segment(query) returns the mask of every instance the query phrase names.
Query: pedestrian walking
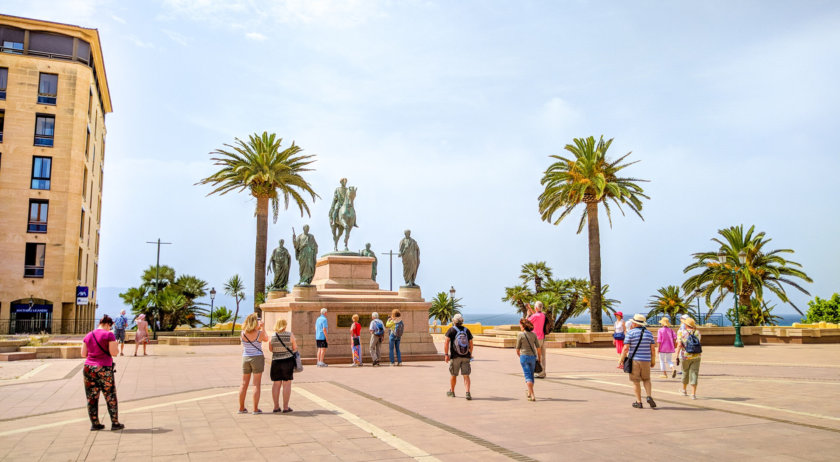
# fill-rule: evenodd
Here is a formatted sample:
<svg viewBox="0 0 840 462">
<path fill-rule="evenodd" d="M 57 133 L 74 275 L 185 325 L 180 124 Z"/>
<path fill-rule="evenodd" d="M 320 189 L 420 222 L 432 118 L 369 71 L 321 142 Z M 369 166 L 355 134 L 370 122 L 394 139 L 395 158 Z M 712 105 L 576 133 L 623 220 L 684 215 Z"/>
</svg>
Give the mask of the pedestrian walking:
<svg viewBox="0 0 840 462">
<path fill-rule="evenodd" d="M 677 370 L 672 358 L 675 348 L 676 335 L 671 328 L 670 318 L 666 316 L 659 320 L 660 327 L 657 333 L 657 343 L 659 354 L 659 358 L 660 368 L 665 378 L 668 378 L 668 369 L 671 369 L 671 377 L 675 378 Z"/>
<path fill-rule="evenodd" d="M 697 329 L 696 322 L 690 317 L 682 322 L 686 329 L 678 331 L 677 342 L 677 352 L 684 355 L 682 362 L 682 388 L 681 392 L 683 396 L 687 396 L 687 385 L 692 385 L 692 399 L 697 399 L 696 395 L 698 382 L 702 348 L 700 339 L 701 335 Z"/>
<path fill-rule="evenodd" d="M 90 332 L 84 337 L 81 352 L 86 359 L 83 368 L 83 380 L 87 402 L 88 415 L 91 422 L 91 431 L 102 430 L 105 426 L 99 422 L 98 413 L 99 394 L 101 393 L 105 399 L 111 422 L 111 431 L 122 430 L 125 426 L 119 422 L 117 395 L 114 377 L 115 370 L 112 357 L 118 355 L 118 344 L 114 334 L 110 331 L 113 325 L 113 321 L 108 315 L 104 315 L 99 323 L 98 328 Z"/>
<path fill-rule="evenodd" d="M 529 319 L 523 318 L 520 321 L 520 327 L 521 331 L 517 337 L 515 350 L 518 357 L 524 374 L 526 385 L 526 396 L 529 401 L 535 401 L 534 384 L 535 371 L 539 349 L 537 341 L 537 335 L 532 331 L 536 330 L 534 325 Z"/>
<path fill-rule="evenodd" d="M 325 356 L 328 345 L 327 337 L 328 327 L 328 321 L 326 316 L 327 308 L 321 308 L 319 318 L 317 318 L 315 328 L 316 332 L 315 334 L 317 350 L 317 358 L 316 367 L 327 367 L 325 360 Z"/>
<path fill-rule="evenodd" d="M 455 397 L 455 388 L 458 374 L 462 375 L 465 388 L 465 395 L 467 400 L 471 400 L 470 385 L 471 363 L 470 363 L 474 346 L 472 333 L 464 325 L 464 320 L 462 314 L 456 314 L 453 318 L 453 326 L 445 333 L 444 354 L 445 362 L 449 363 L 450 381 L 450 388 L 447 392 L 447 396 L 451 397 Z"/>
<path fill-rule="evenodd" d="M 404 323 L 401 318 L 401 314 L 398 309 L 394 309 L 385 326 L 389 328 L 389 359 L 391 367 L 395 365 L 395 358 L 396 360 L 396 366 L 402 366 L 400 346 L 401 338 L 404 332 Z"/>
<path fill-rule="evenodd" d="M 359 314 L 353 314 L 352 319 L 352 324 L 350 328 L 351 342 L 351 347 L 353 362 L 353 367 L 361 367 L 363 363 L 362 359 L 361 344 L 361 326 L 359 322 Z"/>
<path fill-rule="evenodd" d="M 617 353 L 621 356 L 623 349 L 624 345 L 625 333 L 625 324 L 623 320 L 623 313 L 619 311 L 615 313 L 616 317 L 616 320 L 614 324 L 613 342 L 616 348 Z M 624 366 L 619 364 L 618 368 L 622 368 Z"/>
<path fill-rule="evenodd" d="M 128 321 L 125 315 L 127 311 L 124 309 L 120 311 L 120 315 L 114 319 L 114 324 L 113 328 L 115 337 L 119 345 L 119 356 L 124 356 L 123 351 L 124 350 L 125 334 Z"/>
<path fill-rule="evenodd" d="M 687 319 L 690 319 L 690 317 L 687 313 L 680 316 L 680 326 L 677 333 L 677 340 L 681 333 L 687 329 L 685 323 Z M 685 350 L 678 350 L 678 352 L 676 355 L 676 366 L 680 366 L 685 356 Z M 682 369 L 677 372 L 682 375 Z"/>
<path fill-rule="evenodd" d="M 145 314 L 140 314 L 135 320 L 135 322 L 137 329 L 135 333 L 135 349 L 134 356 L 138 356 L 137 355 L 138 348 L 141 343 L 143 346 L 143 355 L 146 356 L 147 352 L 146 348 L 149 341 L 148 327 L 149 323 L 145 319 Z"/>
<path fill-rule="evenodd" d="M 262 342 L 269 341 L 263 329 L 265 323 L 254 313 L 250 313 L 243 323 L 240 339 L 243 350 L 243 362 L 242 368 L 243 374 L 239 392 L 239 414 L 248 414 L 245 404 L 246 395 L 249 382 L 253 383 L 253 414 L 261 414 L 262 412 L 259 408 L 259 403 L 261 391 L 261 377 L 264 371 L 265 359 L 262 348 Z"/>
<path fill-rule="evenodd" d="M 372 366 L 379 366 L 381 354 L 381 345 L 383 342 L 385 330 L 385 326 L 379 318 L 379 314 L 374 311 L 371 315 L 372 320 L 369 327 L 369 330 L 371 334 L 369 345 L 370 353 L 372 361 Z"/>
<path fill-rule="evenodd" d="M 652 386 L 650 376 L 651 369 L 655 364 L 656 345 L 652 334 L 646 328 L 646 317 L 642 314 L 636 314 L 632 320 L 634 328 L 626 334 L 622 355 L 619 363 L 623 365 L 625 357 L 632 361 L 632 371 L 629 375 L 630 380 L 633 384 L 636 400 L 633 404 L 633 408 L 643 408 L 641 397 L 641 385 L 645 387 L 646 401 L 651 408 L 655 408 L 656 404 L 652 397 Z"/>
<path fill-rule="evenodd" d="M 276 321 L 274 328 L 275 333 L 269 340 L 269 349 L 272 353 L 272 359 L 270 371 L 270 376 L 272 382 L 273 413 L 289 413 L 293 411 L 289 406 L 290 395 L 296 361 L 294 354 L 298 349 L 293 333 L 286 331 L 287 321 L 281 318 Z M 282 408 L 279 401 L 281 390 L 283 395 Z"/>
<path fill-rule="evenodd" d="M 528 319 L 532 324 L 532 330 L 538 340 L 537 344 L 538 358 L 542 367 L 542 372 L 535 374 L 534 377 L 539 378 L 546 378 L 546 355 L 545 336 L 547 332 L 546 325 L 548 321 L 544 311 L 544 306 L 542 301 L 536 301 L 532 311 L 530 304 L 526 304 L 527 311 L 529 315 Z"/>
</svg>

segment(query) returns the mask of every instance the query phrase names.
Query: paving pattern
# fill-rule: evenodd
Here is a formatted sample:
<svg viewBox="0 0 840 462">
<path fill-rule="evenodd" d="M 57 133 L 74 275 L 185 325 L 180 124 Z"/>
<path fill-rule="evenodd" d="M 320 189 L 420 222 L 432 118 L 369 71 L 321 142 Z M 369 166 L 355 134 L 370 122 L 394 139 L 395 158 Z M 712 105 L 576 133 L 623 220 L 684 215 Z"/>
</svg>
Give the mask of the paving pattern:
<svg viewBox="0 0 840 462">
<path fill-rule="evenodd" d="M 466 401 L 460 381 L 454 399 L 445 397 L 449 375 L 443 362 L 406 363 L 403 367 L 310 367 L 296 376 L 290 414 L 271 414 L 270 382 L 264 377 L 261 405 L 265 415 L 237 415 L 237 393 L 241 360 L 239 346 L 153 346 L 148 357 L 117 357 L 117 371 L 120 417 L 127 430 L 90 432 L 81 381 L 80 360 L 33 360 L 0 365 L 0 460 L 271 460 L 574 460 L 611 460 L 641 451 L 646 460 L 673 460 L 677 455 L 695 460 L 836 460 L 840 448 L 840 345 L 776 345 L 746 348 L 716 347 L 705 348 L 697 401 L 679 395 L 679 380 L 654 375 L 654 395 L 660 406 L 656 409 L 632 409 L 632 390 L 625 374 L 616 368 L 617 356 L 609 349 L 558 349 L 549 351 L 547 379 L 536 382 L 537 402 L 526 402 L 523 377 L 513 350 L 477 348 L 473 369 L 473 401 Z M 107 415 L 102 402 L 100 416 Z"/>
</svg>

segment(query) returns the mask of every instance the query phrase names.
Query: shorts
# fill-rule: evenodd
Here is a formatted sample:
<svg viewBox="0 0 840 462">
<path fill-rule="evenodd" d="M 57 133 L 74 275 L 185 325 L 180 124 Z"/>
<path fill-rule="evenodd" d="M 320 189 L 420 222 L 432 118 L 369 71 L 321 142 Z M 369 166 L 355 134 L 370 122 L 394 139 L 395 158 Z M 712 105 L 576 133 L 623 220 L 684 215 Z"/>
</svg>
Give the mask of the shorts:
<svg viewBox="0 0 840 462">
<path fill-rule="evenodd" d="M 296 361 L 294 357 L 288 357 L 290 358 L 279 359 L 275 359 L 271 361 L 270 377 L 272 381 L 289 381 L 293 380 L 293 377 Z"/>
<path fill-rule="evenodd" d="M 464 376 L 469 376 L 471 373 L 471 369 L 470 358 L 466 357 L 457 357 L 455 358 L 451 358 L 449 362 L 449 370 L 451 375 L 456 377 L 460 374 Z"/>
<path fill-rule="evenodd" d="M 689 384 L 693 386 L 697 385 L 699 376 L 699 372 L 701 357 L 686 359 L 682 360 L 682 384 L 686 385 Z"/>
<path fill-rule="evenodd" d="M 115 329 L 114 332 L 115 337 L 117 341 L 121 344 L 125 342 L 125 329 Z"/>
<path fill-rule="evenodd" d="M 318 348 L 328 348 L 328 345 L 327 340 L 316 340 L 317 349 Z"/>
<path fill-rule="evenodd" d="M 522 368 L 524 375 L 526 383 L 534 383 L 534 371 L 537 357 L 530 355 L 520 355 L 520 364 Z"/>
<path fill-rule="evenodd" d="M 631 382 L 649 382 L 651 369 L 650 361 L 638 361 L 634 360 L 633 362 L 632 371 L 629 376 Z"/>
<path fill-rule="evenodd" d="M 540 349 L 544 348 L 545 343 L 545 339 L 539 339 L 539 338 L 537 339 L 536 348 Z"/>
<path fill-rule="evenodd" d="M 259 374 L 263 373 L 265 364 L 265 357 L 262 355 L 258 356 L 243 356 L 243 374 Z"/>
</svg>

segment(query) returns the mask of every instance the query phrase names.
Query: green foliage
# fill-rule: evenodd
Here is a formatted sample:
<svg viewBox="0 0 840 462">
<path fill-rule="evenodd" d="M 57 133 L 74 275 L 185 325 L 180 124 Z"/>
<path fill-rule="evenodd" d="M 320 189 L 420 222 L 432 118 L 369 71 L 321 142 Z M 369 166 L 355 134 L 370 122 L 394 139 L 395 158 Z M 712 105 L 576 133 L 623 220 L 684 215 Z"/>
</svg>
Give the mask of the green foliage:
<svg viewBox="0 0 840 462">
<path fill-rule="evenodd" d="M 165 265 L 160 266 L 159 277 L 155 279 L 156 269 L 153 265 L 143 271 L 141 277 L 142 283 L 139 287 L 130 288 L 119 294 L 124 303 L 130 307 L 133 315 L 145 314 L 149 324 L 153 329 L 157 327 L 161 330 L 171 330 L 180 325 L 187 324 L 194 328 L 198 323 L 197 316 L 206 314 L 206 310 L 200 307 L 205 303 L 197 303 L 195 299 L 206 296 L 206 282 L 192 275 L 182 275 L 176 278 L 176 273 L 173 268 Z M 155 296 L 155 289 L 157 289 L 157 300 Z"/>
<path fill-rule="evenodd" d="M 771 306 L 766 302 L 762 302 L 756 299 L 752 299 L 749 306 L 739 306 L 739 318 L 741 326 L 777 326 L 779 322 L 782 318 L 771 313 L 776 305 Z M 727 309 L 726 317 L 730 322 L 734 324 L 735 317 L 734 312 L 734 307 Z"/>
<path fill-rule="evenodd" d="M 526 285 L 532 282 L 534 283 L 536 293 L 542 292 L 542 282 L 551 280 L 552 276 L 552 271 L 544 261 L 522 264 L 520 278 Z"/>
<path fill-rule="evenodd" d="M 231 332 L 234 332 L 236 322 L 238 319 L 238 314 L 240 306 L 240 302 L 245 299 L 245 287 L 243 282 L 238 274 L 235 274 L 223 285 L 224 293 L 235 298 L 236 306 L 236 310 L 233 321 L 234 325 L 232 327 Z"/>
<path fill-rule="evenodd" d="M 716 310 L 725 299 L 733 293 L 737 293 L 741 305 L 748 307 L 753 296 L 758 300 L 764 302 L 766 289 L 781 301 L 790 304 L 798 313 L 803 314 L 788 298 L 785 287 L 792 287 L 806 294 L 811 295 L 795 279 L 810 282 L 814 282 L 802 271 L 799 263 L 783 258 L 782 254 L 795 252 L 790 249 L 769 250 L 765 248 L 771 240 L 762 232 L 755 233 L 755 226 L 751 226 L 745 234 L 743 225 L 739 225 L 717 231 L 720 237 L 711 240 L 720 245 L 720 250 L 726 254 L 726 263 L 722 264 L 718 261 L 718 249 L 693 254 L 695 262 L 685 268 L 684 274 L 698 269 L 700 272 L 689 277 L 682 286 L 686 293 L 693 293 L 699 291 L 712 311 Z M 746 252 L 746 263 L 742 266 L 737 255 L 742 251 Z"/>
<path fill-rule="evenodd" d="M 505 288 L 505 296 L 501 298 L 503 302 L 508 302 L 517 308 L 518 313 L 524 317 L 527 313 L 526 303 L 530 303 L 530 301 L 534 299 L 534 293 L 524 285 L 517 285 L 515 286 Z"/>
<path fill-rule="evenodd" d="M 840 294 L 834 293 L 831 298 L 827 300 L 816 297 L 813 300 L 808 302 L 809 309 L 807 311 L 805 319 L 807 323 L 815 323 L 823 321 L 833 323 L 840 323 Z"/>
<path fill-rule="evenodd" d="M 446 292 L 439 292 L 432 298 L 429 310 L 429 319 L 438 319 L 443 326 L 449 323 L 456 314 L 460 314 L 463 307 L 460 297 L 452 299 Z"/>
<path fill-rule="evenodd" d="M 214 310 L 213 315 L 214 323 L 226 323 L 231 321 L 234 317 L 234 313 L 225 306 L 220 306 Z"/>
<path fill-rule="evenodd" d="M 659 288 L 657 294 L 652 296 L 647 306 L 650 310 L 647 315 L 648 319 L 659 314 L 665 314 L 669 316 L 671 320 L 676 320 L 679 315 L 689 313 L 689 308 L 683 295 L 681 295 L 679 286 L 669 285 L 670 286 Z"/>
</svg>

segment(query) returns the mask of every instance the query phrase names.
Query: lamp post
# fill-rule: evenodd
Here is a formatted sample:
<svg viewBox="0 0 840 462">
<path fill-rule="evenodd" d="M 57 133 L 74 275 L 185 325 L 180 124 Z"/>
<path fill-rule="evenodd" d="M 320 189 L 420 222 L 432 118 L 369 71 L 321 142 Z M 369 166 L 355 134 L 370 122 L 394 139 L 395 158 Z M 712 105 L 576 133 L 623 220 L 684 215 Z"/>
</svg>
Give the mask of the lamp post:
<svg viewBox="0 0 840 462">
<path fill-rule="evenodd" d="M 738 254 L 739 267 L 730 270 L 733 280 L 734 310 L 735 315 L 734 320 L 735 334 L 734 347 L 742 348 L 744 345 L 741 338 L 738 294 L 737 279 L 737 272 L 741 270 L 746 261 L 747 255 L 745 251 L 741 250 Z M 717 255 L 720 264 L 725 265 L 727 258 L 727 254 L 724 248 L 721 248 Z"/>
<path fill-rule="evenodd" d="M 214 300 L 216 293 L 214 286 L 209 292 L 211 300 L 210 321 L 210 326 L 212 329 L 213 325 L 213 316 Z"/>
<path fill-rule="evenodd" d="M 454 317 L 455 304 L 454 300 L 456 291 L 454 287 L 451 284 L 449 292 L 450 297 L 450 301 L 452 309 L 453 315 Z"/>
<path fill-rule="evenodd" d="M 702 322 L 702 315 L 700 309 L 700 296 L 703 292 L 703 290 L 701 289 L 696 289 L 695 292 L 695 296 L 697 300 L 697 309 L 698 317 L 698 321 Z"/>
</svg>

